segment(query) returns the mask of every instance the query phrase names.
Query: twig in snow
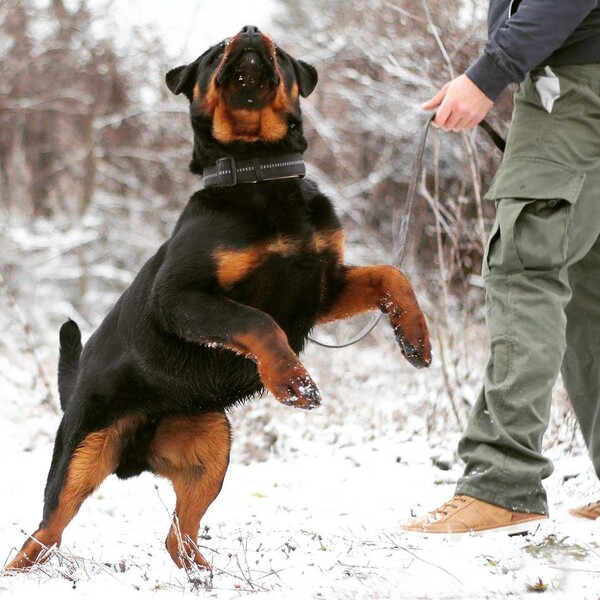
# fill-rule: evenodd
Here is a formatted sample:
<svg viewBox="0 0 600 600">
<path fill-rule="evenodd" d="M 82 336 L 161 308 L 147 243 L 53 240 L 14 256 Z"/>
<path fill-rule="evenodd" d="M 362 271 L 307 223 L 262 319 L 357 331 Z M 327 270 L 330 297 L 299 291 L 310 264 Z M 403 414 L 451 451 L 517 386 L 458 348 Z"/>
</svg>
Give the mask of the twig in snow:
<svg viewBox="0 0 600 600">
<path fill-rule="evenodd" d="M 99 563 L 90 559 L 75 555 L 70 552 L 55 545 L 49 546 L 45 545 L 34 537 L 30 536 L 42 546 L 43 550 L 39 556 L 38 561 L 27 571 L 31 573 L 38 573 L 44 575 L 49 578 L 55 578 L 59 577 L 76 584 L 79 580 L 84 579 L 91 580 L 93 573 L 90 567 L 99 572 L 107 573 L 116 580 L 121 581 L 115 576 L 115 571 L 110 565 Z M 55 557 L 57 558 L 58 566 L 49 560 Z M 10 575 L 14 572 L 4 570 L 3 575 Z M 28 533 L 21 531 L 26 535 Z M 14 571 L 15 574 L 20 571 Z"/>
<path fill-rule="evenodd" d="M 549 568 L 564 572 L 577 572 L 596 573 L 600 573 L 600 566 L 596 569 L 589 569 L 574 567 L 564 567 L 557 565 L 549 565 Z"/>
<path fill-rule="evenodd" d="M 424 563 L 434 567 L 442 571 L 454 579 L 463 586 L 463 582 L 450 572 L 444 568 L 436 564 L 426 560 L 420 557 L 415 553 L 408 549 L 400 545 L 387 534 L 384 534 L 384 537 L 392 544 L 395 549 L 399 549 L 409 554 L 418 560 Z"/>
</svg>

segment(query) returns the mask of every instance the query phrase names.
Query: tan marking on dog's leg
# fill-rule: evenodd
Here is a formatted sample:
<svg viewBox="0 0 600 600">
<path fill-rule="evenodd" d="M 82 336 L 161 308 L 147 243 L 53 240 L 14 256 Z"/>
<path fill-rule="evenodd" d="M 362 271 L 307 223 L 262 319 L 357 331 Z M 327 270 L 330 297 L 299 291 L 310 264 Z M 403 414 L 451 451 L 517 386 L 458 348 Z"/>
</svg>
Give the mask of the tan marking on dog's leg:
<svg viewBox="0 0 600 600">
<path fill-rule="evenodd" d="M 13 560 L 5 567 L 10 570 L 20 570 L 28 568 L 37 562 L 42 562 L 48 558 L 43 554 L 46 547 L 60 546 L 63 531 L 77 513 L 84 500 L 97 489 L 104 479 L 114 471 L 118 465 L 124 436 L 131 435 L 145 420 L 145 416 L 124 417 L 108 428 L 88 435 L 73 453 L 59 498 L 57 507 L 51 515 L 25 543 Z"/>
<path fill-rule="evenodd" d="M 263 330 L 240 332 L 233 337 L 232 348 L 253 359 L 257 364 L 262 383 L 275 397 L 279 401 L 286 405 L 304 409 L 311 409 L 321 405 L 321 397 L 319 389 L 308 373 L 306 369 L 289 345 L 287 337 L 283 330 L 278 328 L 270 331 Z"/>
<path fill-rule="evenodd" d="M 354 315 L 376 309 L 380 309 L 387 313 L 404 355 L 415 366 L 428 366 L 431 361 L 431 348 L 427 325 L 409 280 L 402 272 L 392 266 L 369 266 L 367 267 L 348 267 L 345 275 L 346 283 L 340 296 L 328 312 L 320 316 L 317 323 L 321 324 L 350 317 Z"/>
<path fill-rule="evenodd" d="M 211 568 L 197 548 L 197 538 L 201 519 L 210 505 L 220 492 L 229 461 L 230 441 L 230 427 L 226 416 L 222 413 L 208 413 L 195 417 L 180 416 L 166 418 L 159 424 L 151 448 L 150 464 L 156 473 L 171 480 L 176 494 L 176 505 L 174 515 L 174 522 L 169 531 L 166 541 L 167 550 L 178 568 L 189 567 L 193 563 L 206 568 Z"/>
</svg>

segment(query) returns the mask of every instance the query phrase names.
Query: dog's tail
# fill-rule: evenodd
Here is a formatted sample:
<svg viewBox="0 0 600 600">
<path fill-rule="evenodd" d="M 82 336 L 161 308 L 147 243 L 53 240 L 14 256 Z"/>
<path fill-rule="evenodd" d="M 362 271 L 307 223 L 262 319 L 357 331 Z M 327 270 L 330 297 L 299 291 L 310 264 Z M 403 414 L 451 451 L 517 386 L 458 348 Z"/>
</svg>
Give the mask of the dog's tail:
<svg viewBox="0 0 600 600">
<path fill-rule="evenodd" d="M 82 350 L 81 339 L 81 333 L 78 325 L 70 319 L 62 325 L 59 333 L 60 345 L 58 368 L 58 385 L 61 409 L 64 411 L 72 394 L 77 377 L 80 355 Z"/>
</svg>

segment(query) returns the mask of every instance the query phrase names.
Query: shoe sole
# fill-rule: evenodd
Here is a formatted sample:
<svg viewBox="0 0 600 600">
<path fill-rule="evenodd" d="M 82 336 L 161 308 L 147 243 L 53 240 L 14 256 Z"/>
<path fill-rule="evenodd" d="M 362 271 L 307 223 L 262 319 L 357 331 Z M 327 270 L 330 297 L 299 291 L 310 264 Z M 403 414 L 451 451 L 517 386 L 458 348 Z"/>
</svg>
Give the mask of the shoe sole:
<svg viewBox="0 0 600 600">
<path fill-rule="evenodd" d="M 592 515 L 586 513 L 582 511 L 578 511 L 577 509 L 569 509 L 568 512 L 571 515 L 581 519 L 589 520 L 594 521 L 599 521 L 600 517 L 596 517 Z"/>
<path fill-rule="evenodd" d="M 471 530 L 455 532 L 451 532 L 404 529 L 400 532 L 408 534 L 415 534 L 422 537 L 436 536 L 445 537 L 450 539 L 454 539 L 466 536 L 479 537 L 489 534 L 493 534 L 497 533 L 510 536 L 517 535 L 524 535 L 529 533 L 538 527 L 542 523 L 548 520 L 547 518 L 526 521 L 521 523 L 499 527 L 476 530 Z"/>
</svg>

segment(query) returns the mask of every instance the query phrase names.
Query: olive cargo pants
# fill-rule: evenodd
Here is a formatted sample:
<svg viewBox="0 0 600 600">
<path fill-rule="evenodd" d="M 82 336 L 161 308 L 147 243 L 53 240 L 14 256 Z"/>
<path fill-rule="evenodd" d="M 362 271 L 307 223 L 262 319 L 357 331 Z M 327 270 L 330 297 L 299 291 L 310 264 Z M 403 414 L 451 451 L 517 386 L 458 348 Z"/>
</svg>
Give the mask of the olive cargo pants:
<svg viewBox="0 0 600 600">
<path fill-rule="evenodd" d="M 535 69 L 518 88 L 505 157 L 486 198 L 496 200 L 497 214 L 482 266 L 486 293 L 486 317 L 491 340 L 491 356 L 485 372 L 483 386 L 459 445 L 459 454 L 467 465 L 457 485 L 457 492 L 517 511 L 548 514 L 548 505 L 542 481 L 552 473 L 552 463 L 541 455 L 542 439 L 549 422 L 552 387 L 561 371 L 596 472 L 600 475 L 600 64 Z"/>
</svg>

